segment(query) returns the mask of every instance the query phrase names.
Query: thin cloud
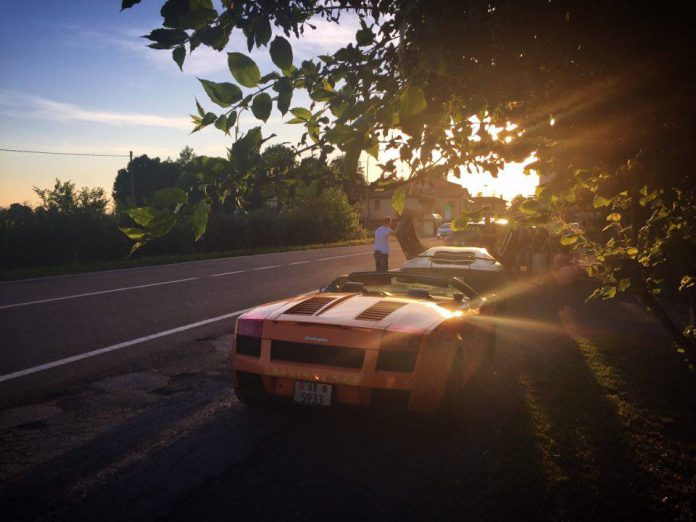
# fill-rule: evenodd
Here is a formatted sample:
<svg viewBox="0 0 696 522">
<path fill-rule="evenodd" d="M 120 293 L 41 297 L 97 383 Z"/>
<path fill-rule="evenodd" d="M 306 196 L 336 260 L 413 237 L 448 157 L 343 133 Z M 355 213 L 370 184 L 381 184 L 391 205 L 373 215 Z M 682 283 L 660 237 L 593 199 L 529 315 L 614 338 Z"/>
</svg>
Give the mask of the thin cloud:
<svg viewBox="0 0 696 522">
<path fill-rule="evenodd" d="M 61 122 L 86 122 L 118 126 L 136 126 L 159 127 L 190 130 L 191 124 L 188 118 L 164 116 L 142 113 L 104 111 L 86 108 L 73 104 L 56 101 L 36 96 L 4 92 L 0 92 L 0 110 L 5 114 L 16 117 L 35 118 Z"/>
<path fill-rule="evenodd" d="M 294 51 L 296 64 L 321 54 L 329 54 L 355 40 L 355 32 L 360 28 L 358 18 L 353 15 L 345 15 L 338 24 L 317 18 L 310 22 L 317 28 L 306 27 L 304 35 L 298 39 L 291 35 L 290 40 Z M 200 46 L 191 54 L 186 57 L 183 74 L 197 76 L 228 72 L 227 52 L 236 51 L 249 54 L 264 71 L 274 68 L 266 48 L 247 50 L 246 39 L 240 30 L 234 29 L 231 35 L 230 41 L 222 53 L 205 46 Z M 136 54 L 142 59 L 171 74 L 179 74 L 179 70 L 174 63 L 170 51 L 154 50 L 147 47 L 148 41 L 139 37 L 148 32 L 147 30 L 131 30 L 115 35 L 88 30 L 78 31 L 78 36 L 93 42 L 115 46 L 123 51 Z"/>
<path fill-rule="evenodd" d="M 304 59 L 314 57 L 320 54 L 330 54 L 354 41 L 356 32 L 359 28 L 359 22 L 357 17 L 353 15 L 344 15 L 339 24 L 322 19 L 311 20 L 311 22 L 317 29 L 306 27 L 304 34 L 300 39 L 292 38 L 291 41 L 294 49 L 300 57 Z"/>
</svg>

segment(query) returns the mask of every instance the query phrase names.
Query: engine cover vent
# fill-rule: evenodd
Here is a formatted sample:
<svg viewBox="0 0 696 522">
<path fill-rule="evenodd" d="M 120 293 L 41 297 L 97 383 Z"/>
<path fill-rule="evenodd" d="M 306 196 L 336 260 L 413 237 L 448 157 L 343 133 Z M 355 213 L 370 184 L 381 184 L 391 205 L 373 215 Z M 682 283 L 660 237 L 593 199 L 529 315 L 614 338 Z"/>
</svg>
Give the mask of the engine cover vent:
<svg viewBox="0 0 696 522">
<path fill-rule="evenodd" d="M 365 310 L 355 318 L 361 320 L 365 320 L 378 321 L 383 319 L 398 309 L 406 305 L 407 303 L 392 301 L 379 301 Z"/>
<path fill-rule="evenodd" d="M 283 313 L 285 314 L 300 315 L 313 315 L 327 305 L 335 300 L 336 298 L 316 296 L 310 298 L 295 305 Z"/>
</svg>

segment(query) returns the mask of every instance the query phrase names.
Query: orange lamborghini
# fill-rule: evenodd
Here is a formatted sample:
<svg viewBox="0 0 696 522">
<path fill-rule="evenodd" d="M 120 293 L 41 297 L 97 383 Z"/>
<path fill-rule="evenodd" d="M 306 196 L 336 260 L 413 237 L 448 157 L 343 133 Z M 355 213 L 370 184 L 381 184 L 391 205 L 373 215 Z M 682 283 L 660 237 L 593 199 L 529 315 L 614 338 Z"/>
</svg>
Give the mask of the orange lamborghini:
<svg viewBox="0 0 696 522">
<path fill-rule="evenodd" d="M 443 411 L 456 404 L 466 391 L 465 385 L 493 356 L 495 333 L 494 323 L 495 307 L 460 280 L 450 277 L 394 272 L 362 272 L 340 277 L 318 292 L 260 306 L 240 316 L 237 321 L 231 360 L 234 387 L 241 402 L 254 406 L 272 398 L 308 405 L 329 406 L 340 404 L 399 408 L 428 413 Z"/>
</svg>

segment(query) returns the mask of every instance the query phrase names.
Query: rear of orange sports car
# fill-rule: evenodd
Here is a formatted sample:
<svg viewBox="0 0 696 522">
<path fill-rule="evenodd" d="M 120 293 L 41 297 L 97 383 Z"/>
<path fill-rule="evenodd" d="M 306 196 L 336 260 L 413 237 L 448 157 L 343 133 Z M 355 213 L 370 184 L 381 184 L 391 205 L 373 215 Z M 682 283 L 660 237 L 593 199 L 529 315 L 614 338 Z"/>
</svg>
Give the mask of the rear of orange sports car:
<svg viewBox="0 0 696 522">
<path fill-rule="evenodd" d="M 359 293 L 318 293 L 261 306 L 241 316 L 237 322 L 231 361 L 234 385 L 240 400 L 249 404 L 271 397 L 281 398 L 303 404 L 326 406 L 340 404 L 402 408 L 420 412 L 437 412 L 451 393 L 458 393 L 491 354 L 491 329 L 478 321 L 480 310 L 476 308 L 460 311 L 451 311 L 432 302 L 411 298 L 372 296 Z"/>
</svg>

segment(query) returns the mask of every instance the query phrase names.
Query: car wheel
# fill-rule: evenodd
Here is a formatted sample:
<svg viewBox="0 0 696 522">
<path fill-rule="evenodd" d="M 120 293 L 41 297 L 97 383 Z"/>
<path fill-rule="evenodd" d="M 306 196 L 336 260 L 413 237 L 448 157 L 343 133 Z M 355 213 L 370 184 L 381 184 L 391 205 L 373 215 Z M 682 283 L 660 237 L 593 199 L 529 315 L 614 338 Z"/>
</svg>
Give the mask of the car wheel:
<svg viewBox="0 0 696 522">
<path fill-rule="evenodd" d="M 236 388 L 235 393 L 238 400 L 246 406 L 255 408 L 263 406 L 264 400 L 260 393 L 242 388 Z"/>
<path fill-rule="evenodd" d="M 268 396 L 264 389 L 262 380 L 260 375 L 251 374 L 244 372 L 237 372 L 237 386 L 235 389 L 235 394 L 240 402 L 250 407 L 263 407 L 268 401 Z"/>
</svg>

